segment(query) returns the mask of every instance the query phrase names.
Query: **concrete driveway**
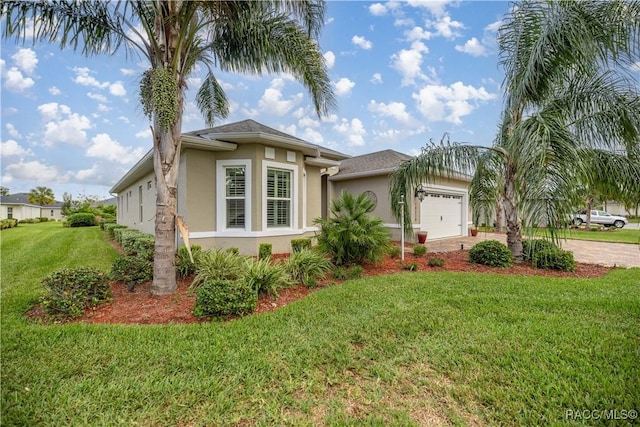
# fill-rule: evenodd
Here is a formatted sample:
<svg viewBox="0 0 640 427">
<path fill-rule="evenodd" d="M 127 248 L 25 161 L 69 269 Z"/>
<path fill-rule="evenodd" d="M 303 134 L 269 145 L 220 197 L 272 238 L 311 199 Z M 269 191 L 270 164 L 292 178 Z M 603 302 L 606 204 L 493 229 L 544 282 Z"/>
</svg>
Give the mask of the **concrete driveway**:
<svg viewBox="0 0 640 427">
<path fill-rule="evenodd" d="M 607 266 L 611 267 L 615 266 L 628 268 L 635 267 L 640 267 L 640 244 L 635 244 L 613 243 L 578 240 L 562 240 L 561 245 L 563 249 L 573 252 L 574 258 L 577 262 L 587 263 Z M 426 245 L 429 252 L 437 252 L 452 251 L 462 249 L 469 249 L 477 243 L 483 240 L 497 240 L 506 244 L 506 234 L 502 233 L 495 233 L 481 232 L 475 237 L 465 237 L 449 239 L 435 240 L 427 240 Z"/>
</svg>

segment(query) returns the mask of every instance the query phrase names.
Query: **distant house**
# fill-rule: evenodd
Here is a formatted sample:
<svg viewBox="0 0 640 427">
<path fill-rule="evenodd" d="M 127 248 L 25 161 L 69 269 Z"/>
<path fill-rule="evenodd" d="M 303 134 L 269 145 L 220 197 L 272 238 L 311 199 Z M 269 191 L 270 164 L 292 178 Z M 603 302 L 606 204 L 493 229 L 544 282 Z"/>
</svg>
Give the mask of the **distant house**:
<svg viewBox="0 0 640 427">
<path fill-rule="evenodd" d="M 437 179 L 432 183 L 423 185 L 424 197 L 422 201 L 415 197 L 415 193 L 406 195 L 415 232 L 426 231 L 429 239 L 449 238 L 467 236 L 470 223 L 469 198 L 468 186 L 472 177 L 460 175 L 453 179 Z M 390 175 L 403 162 L 413 158 L 393 150 L 384 150 L 343 160 L 329 177 L 332 198 L 344 190 L 354 194 L 366 192 L 377 203 L 373 214 L 381 218 L 390 230 L 394 240 L 400 240 L 401 227 L 392 213 L 389 189 Z"/>
<path fill-rule="evenodd" d="M 180 173 L 178 181 L 177 211 L 188 224 L 190 242 L 205 247 L 237 247 L 243 253 L 256 255 L 261 242 L 272 243 L 274 253 L 289 252 L 291 238 L 312 237 L 317 229 L 313 224 L 314 219 L 326 214 L 327 184 L 328 167 L 336 166 L 349 156 L 305 141 L 251 120 L 247 120 L 183 134 Z M 156 185 L 153 169 L 153 154 L 150 150 L 109 192 L 117 194 L 117 222 L 153 235 L 154 227 Z"/>
<path fill-rule="evenodd" d="M 6 196 L 0 196 L 0 219 L 9 219 L 13 218 L 18 220 L 45 217 L 52 221 L 58 221 L 63 219 L 62 208 L 63 203 L 57 201 L 50 205 L 45 205 L 41 206 L 28 201 L 28 193 L 18 193 Z"/>
</svg>

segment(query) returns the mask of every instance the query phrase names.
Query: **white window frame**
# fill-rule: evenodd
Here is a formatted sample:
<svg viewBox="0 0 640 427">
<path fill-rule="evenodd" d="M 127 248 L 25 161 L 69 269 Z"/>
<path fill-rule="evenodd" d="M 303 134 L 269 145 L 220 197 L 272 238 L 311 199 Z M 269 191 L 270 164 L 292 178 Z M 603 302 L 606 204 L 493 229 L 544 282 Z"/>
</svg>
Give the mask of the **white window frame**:
<svg viewBox="0 0 640 427">
<path fill-rule="evenodd" d="M 298 229 L 298 206 L 299 202 L 298 191 L 299 180 L 298 171 L 298 166 L 289 164 L 269 161 L 262 161 L 262 231 L 275 230 L 293 230 Z M 267 173 L 268 169 L 279 169 L 291 172 L 291 224 L 287 227 L 268 227 L 267 222 L 267 192 L 268 188 L 267 181 Z"/>
<path fill-rule="evenodd" d="M 216 211 L 217 213 L 216 228 L 218 232 L 247 232 L 251 231 L 252 205 L 251 207 L 252 193 L 251 164 L 251 159 L 231 159 L 227 160 L 216 160 Z M 227 228 L 226 189 L 226 168 L 231 168 L 234 167 L 245 167 L 245 223 L 244 228 Z"/>
</svg>

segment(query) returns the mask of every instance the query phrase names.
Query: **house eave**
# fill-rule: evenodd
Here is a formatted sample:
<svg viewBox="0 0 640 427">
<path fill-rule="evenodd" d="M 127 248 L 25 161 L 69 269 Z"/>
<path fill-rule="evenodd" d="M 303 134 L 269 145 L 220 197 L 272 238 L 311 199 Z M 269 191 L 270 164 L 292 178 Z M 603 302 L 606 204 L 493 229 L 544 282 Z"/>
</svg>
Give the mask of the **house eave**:
<svg viewBox="0 0 640 427">
<path fill-rule="evenodd" d="M 319 167 L 324 168 L 328 168 L 332 167 L 339 166 L 340 162 L 339 161 L 318 157 L 305 157 L 304 163 L 307 165 Z"/>
<path fill-rule="evenodd" d="M 392 173 L 397 168 L 388 168 L 384 169 L 373 170 L 369 171 L 357 172 L 341 175 L 339 174 L 328 177 L 330 181 L 340 181 L 344 180 L 364 178 L 368 177 L 384 175 L 388 175 Z"/>
</svg>

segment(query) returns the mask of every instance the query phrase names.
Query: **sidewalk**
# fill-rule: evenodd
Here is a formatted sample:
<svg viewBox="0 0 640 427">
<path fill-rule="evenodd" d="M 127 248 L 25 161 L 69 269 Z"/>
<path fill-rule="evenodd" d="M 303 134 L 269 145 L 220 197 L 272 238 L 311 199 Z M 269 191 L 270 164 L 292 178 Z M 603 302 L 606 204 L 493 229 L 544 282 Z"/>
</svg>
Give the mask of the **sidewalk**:
<svg viewBox="0 0 640 427">
<path fill-rule="evenodd" d="M 636 244 L 613 243 L 578 240 L 567 240 L 561 240 L 561 247 L 566 250 L 573 252 L 574 258 L 577 262 L 595 264 L 612 267 L 614 266 L 630 268 L 633 267 L 640 267 L 640 245 Z M 440 252 L 453 251 L 463 249 L 467 250 L 477 243 L 484 240 L 497 240 L 506 244 L 506 234 L 500 233 L 481 232 L 475 237 L 465 237 L 435 240 L 427 240 L 426 245 L 429 252 Z"/>
</svg>

